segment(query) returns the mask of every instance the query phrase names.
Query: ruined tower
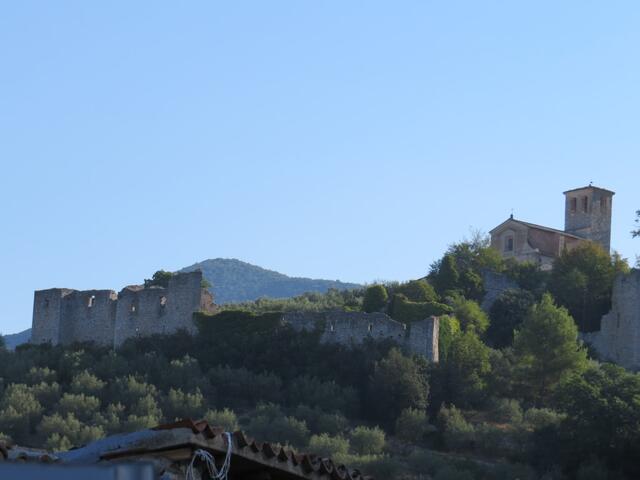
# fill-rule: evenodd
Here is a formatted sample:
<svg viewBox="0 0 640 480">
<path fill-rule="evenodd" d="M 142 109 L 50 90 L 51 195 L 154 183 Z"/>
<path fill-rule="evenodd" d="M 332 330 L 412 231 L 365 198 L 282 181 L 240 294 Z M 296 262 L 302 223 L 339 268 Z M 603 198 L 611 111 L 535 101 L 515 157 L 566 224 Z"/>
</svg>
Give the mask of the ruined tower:
<svg viewBox="0 0 640 480">
<path fill-rule="evenodd" d="M 606 252 L 610 251 L 612 205 L 612 198 L 615 192 L 590 185 L 581 188 L 565 191 L 565 232 L 600 244 Z"/>
</svg>

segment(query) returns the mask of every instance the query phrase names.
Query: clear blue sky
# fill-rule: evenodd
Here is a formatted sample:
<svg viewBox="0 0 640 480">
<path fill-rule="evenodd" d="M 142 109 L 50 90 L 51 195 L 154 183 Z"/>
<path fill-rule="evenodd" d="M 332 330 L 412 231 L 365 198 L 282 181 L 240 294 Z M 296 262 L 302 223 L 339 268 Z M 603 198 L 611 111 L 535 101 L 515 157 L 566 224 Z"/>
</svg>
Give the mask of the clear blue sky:
<svg viewBox="0 0 640 480">
<path fill-rule="evenodd" d="M 563 228 L 563 190 L 593 183 L 615 190 L 613 246 L 630 259 L 640 252 L 640 241 L 629 238 L 635 210 L 640 207 L 638 188 L 640 169 L 640 6 L 639 2 L 543 1 L 528 2 L 336 1 L 139 2 L 19 1 L 0 6 L 0 224 L 0 332 L 11 333 L 30 327 L 33 290 L 52 287 L 120 289 L 160 269 L 176 269 L 206 258 L 233 257 L 293 275 L 363 282 L 379 279 L 406 279 L 423 275 L 448 244 L 468 235 L 470 227 L 488 231 L 514 211 L 518 219 Z"/>
</svg>

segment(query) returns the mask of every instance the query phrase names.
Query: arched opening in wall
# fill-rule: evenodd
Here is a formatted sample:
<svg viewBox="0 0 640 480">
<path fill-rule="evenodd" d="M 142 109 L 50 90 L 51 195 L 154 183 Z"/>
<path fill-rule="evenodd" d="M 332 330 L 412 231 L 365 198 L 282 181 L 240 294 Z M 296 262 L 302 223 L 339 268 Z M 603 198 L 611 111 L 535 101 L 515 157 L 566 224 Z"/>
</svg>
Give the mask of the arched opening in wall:
<svg viewBox="0 0 640 480">
<path fill-rule="evenodd" d="M 87 306 L 88 308 L 92 308 L 95 304 L 95 295 L 91 295 L 88 299 Z"/>
<path fill-rule="evenodd" d="M 586 196 L 585 195 L 582 199 L 582 209 L 584 213 L 588 212 L 588 197 Z"/>
<path fill-rule="evenodd" d="M 574 213 L 577 211 L 577 199 L 576 197 L 572 197 L 570 201 L 570 210 L 573 214 Z"/>
<path fill-rule="evenodd" d="M 372 332 L 373 326 L 373 324 L 371 323 L 369 323 L 368 328 L 368 332 Z"/>
<path fill-rule="evenodd" d="M 161 296 L 160 299 L 160 305 L 161 307 L 165 307 L 167 303 L 167 298 L 165 296 Z"/>
<path fill-rule="evenodd" d="M 132 303 L 130 306 L 130 311 L 131 313 L 135 313 L 136 311 L 136 307 L 135 303 Z"/>
<path fill-rule="evenodd" d="M 330 332 L 334 332 L 335 331 L 334 329 L 334 325 L 332 322 L 330 325 Z"/>
</svg>

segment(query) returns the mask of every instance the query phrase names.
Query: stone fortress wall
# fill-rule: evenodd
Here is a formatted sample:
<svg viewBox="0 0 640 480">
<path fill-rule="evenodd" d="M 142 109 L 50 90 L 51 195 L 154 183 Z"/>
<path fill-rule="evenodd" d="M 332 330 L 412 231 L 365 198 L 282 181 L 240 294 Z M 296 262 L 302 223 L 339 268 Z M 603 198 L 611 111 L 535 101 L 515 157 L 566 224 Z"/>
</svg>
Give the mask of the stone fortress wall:
<svg viewBox="0 0 640 480">
<path fill-rule="evenodd" d="M 599 331 L 587 333 L 580 333 L 580 338 L 593 347 L 603 361 L 610 361 L 632 370 L 640 370 L 640 270 L 634 269 L 628 274 L 620 274 L 614 281 L 611 311 L 602 317 Z M 509 289 L 518 288 L 517 284 L 503 275 L 484 271 L 483 276 L 485 283 L 486 296 L 482 304 L 483 309 L 488 310 L 501 293 Z"/>
<path fill-rule="evenodd" d="M 215 308 L 212 295 L 201 287 L 202 272 L 197 271 L 188 273 L 179 273 L 170 278 L 167 288 L 155 286 L 146 288 L 139 285 L 125 287 L 120 293 L 109 290 L 93 290 L 81 291 L 58 288 L 36 291 L 34 295 L 34 304 L 31 343 L 69 344 L 75 342 L 92 341 L 102 345 L 119 346 L 128 338 L 155 334 L 172 333 L 182 328 L 192 333 L 195 329 L 192 319 L 193 313 L 198 311 L 213 312 Z"/>
<path fill-rule="evenodd" d="M 602 360 L 611 361 L 632 370 L 640 370 L 640 270 L 633 270 L 628 274 L 621 274 L 615 279 L 612 300 L 612 308 L 609 313 L 602 317 L 600 331 L 581 334 L 581 338 L 586 342 L 592 345 Z"/>
<path fill-rule="evenodd" d="M 283 321 L 297 330 L 306 330 L 310 331 L 320 327 L 322 331 L 320 342 L 342 344 L 347 346 L 361 344 L 367 339 L 377 340 L 392 339 L 406 350 L 414 354 L 422 355 L 432 362 L 438 362 L 439 358 L 438 344 L 439 334 L 439 318 L 431 317 L 408 325 L 394 320 L 384 313 L 347 312 L 336 310 L 324 312 L 295 312 L 283 314 Z"/>
</svg>

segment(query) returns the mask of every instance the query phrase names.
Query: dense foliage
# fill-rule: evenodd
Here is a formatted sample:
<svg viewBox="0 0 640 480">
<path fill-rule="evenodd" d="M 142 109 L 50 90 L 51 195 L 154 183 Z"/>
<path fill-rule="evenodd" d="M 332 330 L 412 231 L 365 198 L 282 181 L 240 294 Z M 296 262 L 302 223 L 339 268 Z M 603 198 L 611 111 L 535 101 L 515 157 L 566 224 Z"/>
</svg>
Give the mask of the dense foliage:
<svg viewBox="0 0 640 480">
<path fill-rule="evenodd" d="M 580 311 L 585 291 L 598 306 L 608 300 L 614 273 L 626 270 L 624 264 L 588 247 L 563 254 L 551 276 L 529 266 L 503 262 L 480 240 L 453 245 L 433 267 L 427 279 L 398 284 L 374 285 L 364 289 L 303 295 L 287 300 L 260 300 L 212 315 L 197 315 L 198 335 L 177 334 L 130 340 L 116 351 L 87 344 L 60 347 L 25 345 L 12 352 L 0 348 L 0 434 L 22 444 L 65 450 L 117 432 L 137 430 L 182 417 L 203 417 L 230 430 L 241 428 L 260 439 L 274 441 L 327 455 L 385 479 L 419 479 L 428 475 L 436 479 L 632 479 L 640 476 L 635 460 L 640 454 L 640 375 L 588 359 L 571 312 Z M 418 320 L 440 307 L 440 362 L 435 365 L 401 350 L 391 341 L 372 341 L 350 347 L 320 343 L 320 332 L 297 332 L 281 323 L 281 311 L 342 309 L 384 312 L 404 321 Z M 504 292 L 486 313 L 478 306 L 483 294 L 482 272 L 486 267 L 513 277 L 521 288 Z M 564 279 L 582 275 L 587 279 L 577 291 L 560 284 Z"/>
</svg>

